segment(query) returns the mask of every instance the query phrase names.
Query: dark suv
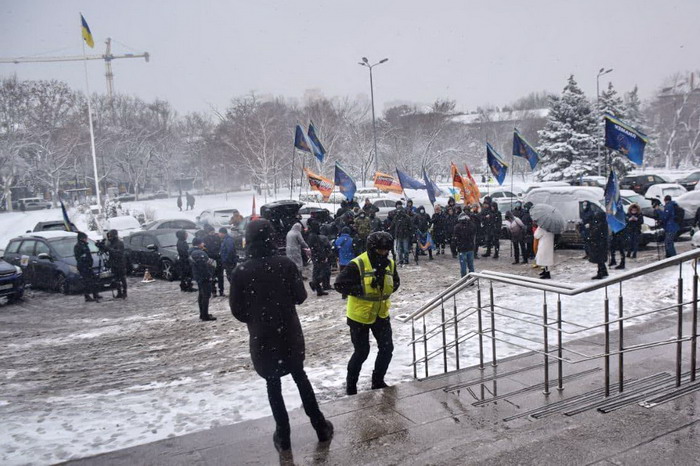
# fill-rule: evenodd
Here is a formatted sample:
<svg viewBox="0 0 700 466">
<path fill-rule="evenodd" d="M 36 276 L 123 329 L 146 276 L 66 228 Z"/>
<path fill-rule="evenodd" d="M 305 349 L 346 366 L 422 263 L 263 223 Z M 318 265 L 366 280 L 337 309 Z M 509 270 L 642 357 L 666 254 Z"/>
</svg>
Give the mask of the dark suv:
<svg viewBox="0 0 700 466">
<path fill-rule="evenodd" d="M 689 191 L 695 190 L 697 185 L 700 181 L 700 171 L 696 171 L 683 178 L 677 180 L 676 183 L 681 185 Z"/>
<path fill-rule="evenodd" d="M 644 195 L 649 187 L 654 184 L 667 183 L 667 181 L 658 175 L 648 174 L 642 175 L 633 175 L 625 176 L 620 182 L 620 189 L 629 189 L 635 191 L 636 193 Z"/>
<path fill-rule="evenodd" d="M 23 273 L 20 267 L 11 264 L 3 260 L 0 260 L 0 297 L 7 297 L 9 302 L 14 302 L 22 298 L 24 291 L 24 280 Z"/>
<path fill-rule="evenodd" d="M 77 241 L 77 233 L 62 231 L 47 231 L 28 234 L 12 239 L 7 246 L 4 253 L 4 259 L 11 264 L 18 266 L 22 269 L 26 283 L 36 288 L 45 288 L 67 294 L 82 291 L 83 287 L 83 282 L 77 269 L 77 265 L 74 255 L 74 247 Z M 111 286 L 112 274 L 106 267 L 106 258 L 101 254 L 93 241 L 89 240 L 88 245 L 93 256 L 94 272 L 99 278 L 99 284 L 103 286 Z"/>
<path fill-rule="evenodd" d="M 282 255 L 286 255 L 286 236 L 293 224 L 300 220 L 297 215 L 304 204 L 303 202 L 292 200 L 279 200 L 263 205 L 260 210 L 261 217 L 265 218 L 271 222 L 275 230 L 279 253 Z"/>
</svg>

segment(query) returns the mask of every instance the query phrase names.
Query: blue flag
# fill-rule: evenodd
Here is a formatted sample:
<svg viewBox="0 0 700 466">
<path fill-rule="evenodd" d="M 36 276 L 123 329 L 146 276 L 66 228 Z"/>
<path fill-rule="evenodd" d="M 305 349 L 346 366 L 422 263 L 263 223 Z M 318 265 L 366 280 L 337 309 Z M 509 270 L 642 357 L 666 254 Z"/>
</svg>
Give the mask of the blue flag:
<svg viewBox="0 0 700 466">
<path fill-rule="evenodd" d="M 323 162 L 326 152 L 325 148 L 323 146 L 317 136 L 313 122 L 309 124 L 307 135 L 311 143 L 311 147 L 314 154 L 320 162 Z"/>
<path fill-rule="evenodd" d="M 528 160 L 532 169 L 534 170 L 539 160 L 539 155 L 535 149 L 521 136 L 517 129 L 515 129 L 513 139 L 513 155 L 516 156 L 522 157 Z"/>
<path fill-rule="evenodd" d="M 64 227 L 66 231 L 73 231 L 76 229 L 75 228 L 70 220 L 66 209 L 64 204 L 62 200 L 60 200 L 60 204 L 61 206 L 63 219 Z"/>
<path fill-rule="evenodd" d="M 499 183 L 499 185 L 502 185 L 506 175 L 508 167 L 506 163 L 502 161 L 501 157 L 489 143 L 487 143 L 487 163 L 492 173 Z"/>
<path fill-rule="evenodd" d="M 605 189 L 604 198 L 608 225 L 615 234 L 625 228 L 626 224 L 626 218 L 622 202 L 620 198 L 620 191 L 618 181 L 614 171 L 611 170 Z"/>
<path fill-rule="evenodd" d="M 431 181 L 426 172 L 424 167 L 423 169 L 423 177 L 427 191 L 430 202 L 434 205 L 436 201 L 436 195 L 442 194 L 436 184 Z"/>
<path fill-rule="evenodd" d="M 349 200 L 353 198 L 356 190 L 356 183 L 348 173 L 336 162 L 335 165 L 335 171 L 334 184 L 339 187 L 340 192 Z"/>
<path fill-rule="evenodd" d="M 643 165 L 644 149 L 648 141 L 647 136 L 618 119 L 608 114 L 604 115 L 605 125 L 605 146 L 609 148 L 617 151 L 628 157 L 632 162 L 638 165 Z"/>
<path fill-rule="evenodd" d="M 300 125 L 297 125 L 296 128 L 294 146 L 298 149 L 307 152 L 311 153 L 313 151 L 311 150 L 312 144 L 308 138 L 306 134 L 304 134 L 303 130 Z"/>
<path fill-rule="evenodd" d="M 403 189 L 426 189 L 425 185 L 419 181 L 411 177 L 407 174 L 398 169 L 396 171 L 398 176 L 399 182 Z"/>
</svg>

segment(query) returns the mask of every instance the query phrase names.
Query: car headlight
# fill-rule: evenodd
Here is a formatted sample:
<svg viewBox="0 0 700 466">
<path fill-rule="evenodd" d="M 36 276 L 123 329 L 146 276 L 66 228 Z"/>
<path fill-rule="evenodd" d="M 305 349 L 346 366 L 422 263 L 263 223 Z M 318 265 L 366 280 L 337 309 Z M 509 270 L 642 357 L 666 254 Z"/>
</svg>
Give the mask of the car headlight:
<svg viewBox="0 0 700 466">
<path fill-rule="evenodd" d="M 23 273 L 22 269 L 20 268 L 22 267 L 16 266 L 15 265 L 16 272 L 18 275 L 22 275 Z"/>
<path fill-rule="evenodd" d="M 79 272 L 77 267 L 72 265 L 69 265 L 68 268 L 71 273 L 73 273 L 78 274 Z"/>
</svg>

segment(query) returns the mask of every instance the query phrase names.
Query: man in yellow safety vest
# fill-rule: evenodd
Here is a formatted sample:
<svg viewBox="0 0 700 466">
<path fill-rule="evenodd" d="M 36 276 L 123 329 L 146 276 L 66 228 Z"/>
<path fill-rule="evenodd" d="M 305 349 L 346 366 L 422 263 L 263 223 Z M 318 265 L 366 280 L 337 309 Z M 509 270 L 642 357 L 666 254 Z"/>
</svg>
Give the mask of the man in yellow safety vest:
<svg viewBox="0 0 700 466">
<path fill-rule="evenodd" d="M 390 296 L 399 288 L 400 282 L 394 261 L 387 256 L 393 248 L 393 238 L 388 232 L 374 232 L 367 237 L 367 250 L 349 263 L 337 276 L 334 286 L 337 291 L 348 296 L 347 309 L 347 323 L 350 328 L 350 335 L 354 348 L 354 352 L 348 364 L 346 383 L 346 394 L 351 395 L 357 394 L 357 383 L 362 365 L 369 355 L 369 332 L 371 331 L 377 343 L 378 351 L 372 376 L 372 389 L 387 388 L 384 378 L 391 360 L 393 351 L 392 331 L 389 318 Z"/>
</svg>

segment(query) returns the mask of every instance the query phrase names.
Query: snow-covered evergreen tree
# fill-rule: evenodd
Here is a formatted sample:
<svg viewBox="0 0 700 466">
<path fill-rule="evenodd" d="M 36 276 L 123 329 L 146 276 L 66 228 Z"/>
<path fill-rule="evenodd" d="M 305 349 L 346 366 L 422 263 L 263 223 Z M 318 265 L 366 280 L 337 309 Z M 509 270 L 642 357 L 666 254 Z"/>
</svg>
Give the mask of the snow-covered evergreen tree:
<svg viewBox="0 0 700 466">
<path fill-rule="evenodd" d="M 642 103 L 638 95 L 638 88 L 636 84 L 633 90 L 625 94 L 626 114 L 626 121 L 632 126 L 646 135 L 649 140 L 645 148 L 645 165 L 648 165 L 655 160 L 661 155 L 659 151 L 657 139 L 659 138 L 655 133 L 652 127 L 648 125 L 647 119 L 642 109 Z"/>
<path fill-rule="evenodd" d="M 599 113 L 598 124 L 599 132 L 598 130 L 601 156 L 603 160 L 608 160 L 615 171 L 619 178 L 623 176 L 628 172 L 635 168 L 635 164 L 630 161 L 628 157 L 616 151 L 610 151 L 605 145 L 605 137 L 603 117 L 606 113 L 622 120 L 627 120 L 627 109 L 622 97 L 617 92 L 610 81 L 607 88 L 600 95 L 598 106 Z M 603 173 L 607 176 L 610 170 L 606 169 Z"/>
<path fill-rule="evenodd" d="M 544 128 L 538 132 L 540 139 L 539 151 L 542 156 L 537 175 L 538 179 L 545 181 L 557 181 L 597 173 L 596 146 L 596 114 L 583 92 L 578 86 L 572 74 L 561 95 L 550 99 L 550 112 Z"/>
</svg>

